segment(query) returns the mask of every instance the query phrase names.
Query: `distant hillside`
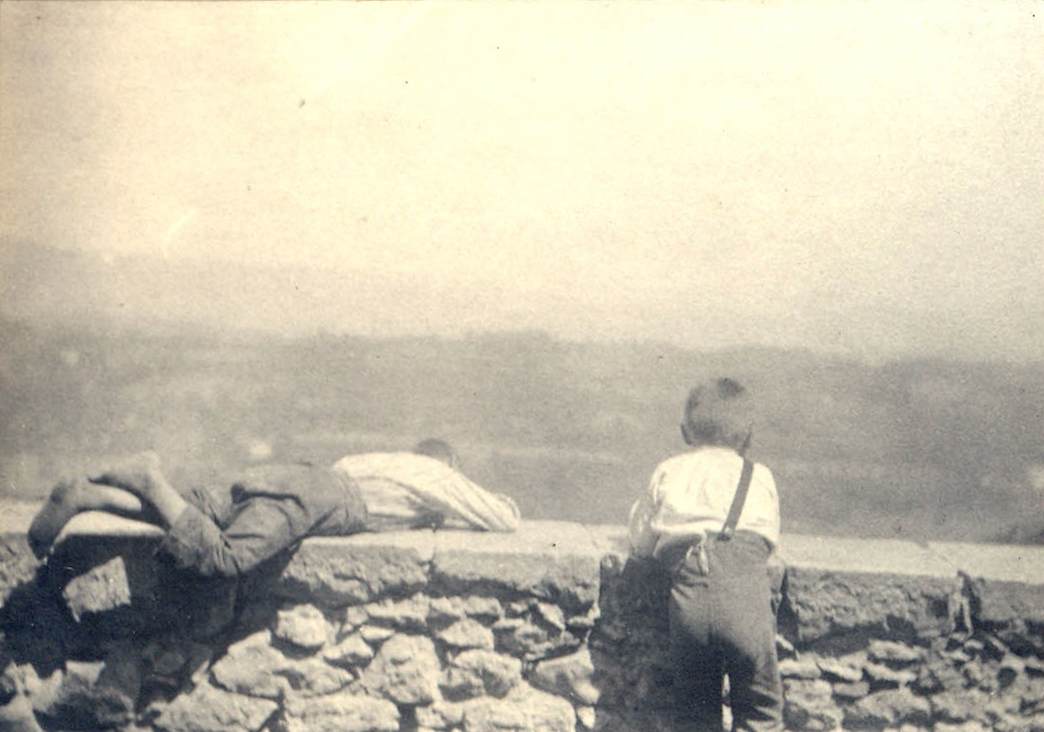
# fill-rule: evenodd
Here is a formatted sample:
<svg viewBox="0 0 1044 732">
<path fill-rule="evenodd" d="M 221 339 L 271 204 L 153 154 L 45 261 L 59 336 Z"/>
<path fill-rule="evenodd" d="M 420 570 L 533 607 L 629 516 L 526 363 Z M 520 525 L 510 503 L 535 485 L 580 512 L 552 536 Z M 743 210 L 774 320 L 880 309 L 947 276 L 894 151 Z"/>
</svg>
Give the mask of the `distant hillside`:
<svg viewBox="0 0 1044 732">
<path fill-rule="evenodd" d="M 12 497 L 41 497 L 60 474 L 118 455 L 154 446 L 180 481 L 200 480 L 211 471 L 234 469 L 253 459 L 309 459 L 330 461 L 347 451 L 406 447 L 422 435 L 441 435 L 460 445 L 468 472 L 482 483 L 517 496 L 527 516 L 620 524 L 657 462 L 681 448 L 677 427 L 680 404 L 689 385 L 702 378 L 728 373 L 750 385 L 761 401 L 754 454 L 774 469 L 782 495 L 786 531 L 922 539 L 1040 541 L 1044 523 L 1044 367 L 921 361 L 874 366 L 802 352 L 756 349 L 703 353 L 653 344 L 583 344 L 560 341 L 538 332 L 478 335 L 456 339 L 319 336 L 288 338 L 244 332 L 228 334 L 188 326 L 144 331 L 128 327 L 39 326 L 8 319 L 0 322 L 0 493 Z"/>
</svg>

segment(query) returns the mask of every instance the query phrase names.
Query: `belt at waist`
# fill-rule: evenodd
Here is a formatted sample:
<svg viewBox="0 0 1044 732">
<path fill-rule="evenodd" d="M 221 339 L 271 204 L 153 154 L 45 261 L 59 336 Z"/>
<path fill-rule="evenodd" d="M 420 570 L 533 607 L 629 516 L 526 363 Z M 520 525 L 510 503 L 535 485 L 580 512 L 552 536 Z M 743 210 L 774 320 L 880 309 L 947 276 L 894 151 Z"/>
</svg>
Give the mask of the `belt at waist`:
<svg viewBox="0 0 1044 732">
<path fill-rule="evenodd" d="M 661 564 L 669 569 L 675 569 L 685 562 L 694 554 L 699 558 L 706 572 L 706 552 L 732 544 L 754 545 L 766 552 L 766 558 L 772 552 L 772 545 L 767 538 L 756 532 L 749 530 L 738 530 L 729 537 L 724 536 L 721 532 L 708 532 L 688 542 L 680 542 L 671 546 L 662 552 L 658 557 Z"/>
<path fill-rule="evenodd" d="M 730 537 L 725 535 L 720 532 L 715 532 L 709 531 L 705 533 L 708 540 L 718 540 L 725 541 L 736 540 L 748 542 L 759 542 L 764 543 L 770 550 L 772 547 L 771 543 L 766 537 L 759 533 L 748 529 L 738 529 Z"/>
</svg>

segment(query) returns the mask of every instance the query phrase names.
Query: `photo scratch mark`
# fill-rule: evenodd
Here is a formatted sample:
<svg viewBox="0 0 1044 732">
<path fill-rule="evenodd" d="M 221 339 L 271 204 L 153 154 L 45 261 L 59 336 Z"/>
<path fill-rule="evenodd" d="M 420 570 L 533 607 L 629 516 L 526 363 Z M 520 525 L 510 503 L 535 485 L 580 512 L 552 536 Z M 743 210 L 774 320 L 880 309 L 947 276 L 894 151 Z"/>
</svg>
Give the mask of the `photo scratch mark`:
<svg viewBox="0 0 1044 732">
<path fill-rule="evenodd" d="M 180 217 L 168 228 L 163 240 L 163 245 L 162 250 L 165 257 L 167 254 L 167 246 L 179 235 L 183 228 L 195 218 L 197 214 L 197 210 L 193 208 L 187 211 Z"/>
</svg>

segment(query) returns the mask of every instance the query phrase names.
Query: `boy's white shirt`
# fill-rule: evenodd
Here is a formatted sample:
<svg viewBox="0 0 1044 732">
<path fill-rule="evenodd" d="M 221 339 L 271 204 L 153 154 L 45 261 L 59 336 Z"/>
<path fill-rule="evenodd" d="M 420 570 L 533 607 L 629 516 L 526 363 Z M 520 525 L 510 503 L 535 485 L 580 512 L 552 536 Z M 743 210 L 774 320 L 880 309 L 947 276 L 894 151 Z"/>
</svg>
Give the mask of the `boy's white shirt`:
<svg viewBox="0 0 1044 732">
<path fill-rule="evenodd" d="M 675 456 L 661 463 L 654 472 L 647 489 L 632 506 L 629 519 L 629 533 L 632 552 L 639 556 L 658 556 L 666 547 L 679 543 L 691 543 L 711 532 L 720 531 L 728 514 L 742 470 L 743 458 L 732 449 L 721 447 L 703 447 Z M 757 533 L 767 539 L 773 548 L 778 544 L 780 529 L 779 500 L 773 475 L 766 466 L 756 462 L 748 494 L 736 528 Z"/>
<path fill-rule="evenodd" d="M 366 453 L 346 456 L 333 465 L 334 473 L 341 472 L 352 478 L 358 486 L 368 510 L 368 527 L 372 530 L 395 530 L 409 528 L 426 516 L 437 518 L 445 528 L 481 529 L 491 531 L 515 531 L 520 524 L 520 513 L 517 504 L 510 497 L 485 490 L 454 469 L 431 457 L 405 452 L 389 453 Z"/>
</svg>

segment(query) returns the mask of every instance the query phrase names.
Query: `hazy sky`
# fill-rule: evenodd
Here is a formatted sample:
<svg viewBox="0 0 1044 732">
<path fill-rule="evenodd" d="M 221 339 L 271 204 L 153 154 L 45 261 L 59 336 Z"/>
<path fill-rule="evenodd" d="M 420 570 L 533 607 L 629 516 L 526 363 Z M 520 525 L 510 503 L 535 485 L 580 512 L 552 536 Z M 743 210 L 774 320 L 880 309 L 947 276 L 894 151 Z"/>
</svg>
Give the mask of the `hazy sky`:
<svg viewBox="0 0 1044 732">
<path fill-rule="evenodd" d="M 0 1 L 0 232 L 4 240 L 111 254 L 150 253 L 197 267 L 247 263 L 270 275 L 286 318 L 349 331 L 457 333 L 472 328 L 542 328 L 568 338 L 662 338 L 695 348 L 757 343 L 878 356 L 908 353 L 1044 361 L 1044 2 L 636 2 L 176 2 L 18 2 Z M 236 310 L 227 293 L 212 293 L 208 306 L 214 318 Z M 292 263 L 300 304 L 277 281 Z"/>
</svg>

